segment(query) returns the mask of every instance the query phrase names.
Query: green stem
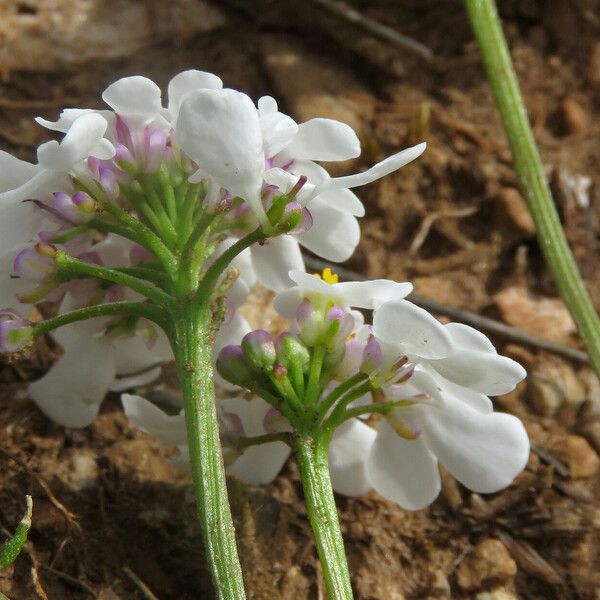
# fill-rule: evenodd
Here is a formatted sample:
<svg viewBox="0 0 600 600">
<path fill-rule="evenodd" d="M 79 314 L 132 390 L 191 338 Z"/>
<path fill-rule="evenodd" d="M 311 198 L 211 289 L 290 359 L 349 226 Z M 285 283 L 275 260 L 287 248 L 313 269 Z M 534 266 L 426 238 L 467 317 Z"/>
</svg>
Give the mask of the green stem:
<svg viewBox="0 0 600 600">
<path fill-rule="evenodd" d="M 317 402 L 320 390 L 319 382 L 326 352 L 326 348 L 322 345 L 315 346 L 309 370 L 309 375 L 306 388 L 305 399 L 306 404 L 310 406 Z"/>
<path fill-rule="evenodd" d="M 59 251 L 55 259 L 59 277 L 64 281 L 77 278 L 92 278 L 107 281 L 125 286 L 164 307 L 172 306 L 173 302 L 171 296 L 167 294 L 156 286 L 148 282 L 133 276 L 104 267 L 78 260 L 63 252 Z"/>
<path fill-rule="evenodd" d="M 161 326 L 165 324 L 163 312 L 159 307 L 147 303 L 129 302 L 115 302 L 113 303 L 101 304 L 72 311 L 46 320 L 35 325 L 33 329 L 35 337 L 37 337 L 63 326 L 76 322 L 92 318 L 112 316 L 134 316 L 150 320 Z"/>
<path fill-rule="evenodd" d="M 279 441 L 284 443 L 289 446 L 294 447 L 290 432 L 276 432 L 252 437 L 240 437 L 235 439 L 232 443 L 238 450 L 244 450 L 252 446 Z"/>
<path fill-rule="evenodd" d="M 343 396 L 327 420 L 325 430 L 332 432 L 344 420 L 344 416 L 346 412 L 346 407 L 353 401 L 368 393 L 372 390 L 371 383 L 372 382 L 368 381 L 355 388 Z"/>
<path fill-rule="evenodd" d="M 242 575 L 235 541 L 234 528 L 229 506 L 216 410 L 212 365 L 212 347 L 211 314 L 207 307 L 198 314 L 193 312 L 189 304 L 184 303 L 175 319 L 175 335 L 173 347 L 184 400 L 188 445 L 199 517 L 205 549 L 211 570 L 217 598 L 224 600 L 241 600 L 245 598 Z"/>
<path fill-rule="evenodd" d="M 14 534 L 5 544 L 0 547 L 0 569 L 4 569 L 11 565 L 16 559 L 27 540 L 28 533 L 31 527 L 32 513 L 33 504 L 31 496 L 26 495 L 26 511 L 16 529 Z"/>
<path fill-rule="evenodd" d="M 198 244 L 205 234 L 216 216 L 208 214 L 203 214 L 195 225 L 193 230 L 186 241 L 181 254 L 180 265 L 180 275 L 183 279 L 182 284 L 189 288 L 193 288 L 197 285 L 198 269 L 193 267 L 197 265 L 195 258 L 198 251 Z"/>
<path fill-rule="evenodd" d="M 525 107 L 495 4 L 493 0 L 464 0 L 474 30 L 496 103 L 500 112 L 523 193 L 535 224 L 541 249 L 552 273 L 559 291 L 570 311 L 585 345 L 595 372 L 600 378 L 600 322 L 569 247 L 543 171 L 543 167 L 528 119 Z"/>
<path fill-rule="evenodd" d="M 329 410 L 341 396 L 350 390 L 356 385 L 360 383 L 368 377 L 365 373 L 357 373 L 333 389 L 332 392 L 321 401 L 317 415 L 317 422 L 320 422 L 325 416 Z"/>
<path fill-rule="evenodd" d="M 225 251 L 211 266 L 204 275 L 201 281 L 195 296 L 197 304 L 207 304 L 219 278 L 224 271 L 229 267 L 234 258 L 244 250 L 255 243 L 259 242 L 265 238 L 264 232 L 259 228 L 239 240 Z"/>
<path fill-rule="evenodd" d="M 351 600 L 353 595 L 348 567 L 329 472 L 328 463 L 327 444 L 319 443 L 308 437 L 296 438 L 295 453 L 299 467 L 307 511 L 315 539 L 318 554 L 321 564 L 327 592 L 327 597 L 332 600 Z"/>
</svg>

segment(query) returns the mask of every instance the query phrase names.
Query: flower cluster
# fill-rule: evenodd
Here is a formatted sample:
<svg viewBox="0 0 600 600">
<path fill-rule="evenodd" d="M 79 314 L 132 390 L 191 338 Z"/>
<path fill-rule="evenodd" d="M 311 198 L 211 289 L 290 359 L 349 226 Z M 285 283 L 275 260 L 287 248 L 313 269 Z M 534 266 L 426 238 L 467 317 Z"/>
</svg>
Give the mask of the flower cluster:
<svg viewBox="0 0 600 600">
<path fill-rule="evenodd" d="M 256 424 L 251 430 L 240 426 L 234 438 L 229 427 L 222 441 L 236 455 L 232 469 L 248 483 L 266 482 L 275 476 L 288 454 L 281 440 L 253 446 L 273 431 L 303 434 L 319 431 L 330 437 L 329 462 L 334 490 L 350 496 L 374 489 L 407 509 L 420 509 L 435 500 L 440 490 L 439 463 L 469 489 L 486 494 L 506 487 L 525 466 L 529 452 L 529 440 L 521 422 L 514 416 L 495 412 L 488 396 L 510 392 L 525 375 L 523 368 L 509 358 L 498 355 L 487 337 L 470 327 L 457 323 L 441 324 L 428 313 L 404 298 L 412 290 L 410 284 L 385 280 L 340 283 L 327 269 L 321 277 L 298 271 L 289 273 L 296 285 L 278 295 L 274 304 L 282 316 L 293 318 L 291 329 L 275 337 L 261 329 L 246 334 L 240 344 L 224 347 L 216 364 L 222 377 L 255 393 L 263 400 L 228 400 L 236 419 Z M 175 422 L 140 397 L 135 399 L 135 413 L 130 398 L 123 400 L 129 415 L 141 428 L 169 442 L 177 429 L 179 443 L 185 440 L 182 422 Z M 375 430 L 364 419 L 375 412 L 385 417 Z M 373 309 L 373 325 L 365 325 L 359 309 Z M 252 461 L 238 457 L 239 449 L 250 446 Z M 269 466 L 257 476 L 255 462 Z"/>
<path fill-rule="evenodd" d="M 111 303 L 140 301 L 149 291 L 175 293 L 198 281 L 202 273 L 249 233 L 258 229 L 266 243 L 252 245 L 236 256 L 233 265 L 239 272 L 238 279 L 223 277 L 225 323 L 216 339 L 216 350 L 250 330 L 248 325 L 236 311 L 256 280 L 277 292 L 290 286 L 289 269 L 304 269 L 299 244 L 333 262 L 347 259 L 360 239 L 357 217 L 364 215 L 363 205 L 349 189 L 372 181 L 416 158 L 424 149 L 424 143 L 393 156 L 358 175 L 332 179 L 316 161 L 341 161 L 360 155 L 360 142 L 351 127 L 331 119 L 315 119 L 299 124 L 279 110 L 273 97 L 261 97 L 256 106 L 247 95 L 224 87 L 217 75 L 190 69 L 174 77 L 168 85 L 168 99 L 164 107 L 159 86 L 143 76 L 126 77 L 110 85 L 102 95 L 108 109 L 66 108 L 55 122 L 37 117 L 38 124 L 64 135 L 61 141 L 51 140 L 39 146 L 35 165 L 0 151 L 0 307 L 12 307 L 24 315 L 28 304 L 52 300 L 60 313 Z M 50 417 L 65 425 L 82 426 L 91 422 L 105 393 L 157 377 L 159 364 L 172 356 L 165 337 L 144 318 L 96 318 L 89 324 L 71 324 L 56 336 L 65 353 L 43 379 L 30 387 L 31 396 Z M 14 352 L 31 339 L 24 319 L 3 316 L 0 352 Z M 176 281 L 173 264 L 187 265 L 190 281 Z M 97 375 L 92 385 L 87 375 L 92 365 Z M 148 282 L 139 286 L 132 277 Z"/>
</svg>

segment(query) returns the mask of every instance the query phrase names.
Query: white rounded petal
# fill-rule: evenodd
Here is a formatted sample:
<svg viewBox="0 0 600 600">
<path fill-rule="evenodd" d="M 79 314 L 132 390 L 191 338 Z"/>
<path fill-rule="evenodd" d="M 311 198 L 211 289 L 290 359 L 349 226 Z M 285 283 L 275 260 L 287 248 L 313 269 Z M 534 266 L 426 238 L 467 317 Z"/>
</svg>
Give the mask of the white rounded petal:
<svg viewBox="0 0 600 600">
<path fill-rule="evenodd" d="M 67 108 L 67 109 L 62 110 L 57 121 L 53 122 L 41 117 L 36 117 L 35 121 L 42 126 L 53 131 L 65 133 L 68 131 L 76 119 L 84 115 L 92 113 L 101 115 L 106 119 L 111 129 L 114 125 L 115 115 L 113 112 L 108 110 L 86 109 Z"/>
<path fill-rule="evenodd" d="M 357 196 L 353 192 L 348 189 L 343 188 L 339 189 L 326 189 L 318 194 L 318 198 L 340 211 L 344 212 L 357 217 L 361 217 L 365 215 L 365 210 L 364 206 Z M 309 208 L 312 207 L 312 202 L 308 203 Z"/>
<path fill-rule="evenodd" d="M 365 493 L 371 488 L 366 469 L 366 462 L 377 434 L 375 430 L 357 419 L 351 419 L 336 429 L 329 450 L 329 467 L 333 489 L 337 492 L 349 496 L 353 496 Z"/>
<path fill-rule="evenodd" d="M 260 114 L 260 122 L 264 143 L 264 151 L 265 157 L 269 158 L 274 156 L 284 148 L 288 146 L 297 133 L 298 129 L 298 124 L 290 117 L 280 112 Z"/>
<path fill-rule="evenodd" d="M 299 287 L 293 287 L 278 294 L 273 301 L 273 306 L 278 313 L 285 318 L 291 320 L 294 318 L 297 309 L 303 300 L 303 294 Z"/>
<path fill-rule="evenodd" d="M 451 354 L 453 350 L 450 337 L 442 324 L 425 310 L 405 300 L 387 302 L 375 310 L 373 318 L 373 329 L 375 337 L 391 344 L 401 344 L 405 353 L 412 354 L 428 359 L 445 357 Z"/>
<path fill-rule="evenodd" d="M 321 257 L 334 262 L 341 262 L 346 260 L 352 255 L 360 240 L 360 228 L 357 220 L 354 216 L 331 207 L 320 197 L 317 197 L 309 203 L 309 209 L 313 217 L 313 225 L 309 231 L 296 235 L 299 242 L 310 251 Z"/>
<path fill-rule="evenodd" d="M 257 280 L 267 288 L 277 292 L 285 290 L 291 286 L 292 282 L 288 274 L 290 270 L 304 269 L 304 264 L 298 243 L 291 235 L 281 235 L 268 239 L 264 245 L 254 245 L 251 250 L 253 267 Z"/>
<path fill-rule="evenodd" d="M 405 282 L 396 282 L 391 280 L 380 279 L 376 280 L 371 280 L 355 282 L 343 282 L 335 285 L 336 291 L 340 293 L 345 300 L 347 305 L 361 308 L 372 309 L 376 309 L 386 302 L 394 300 L 398 300 L 402 299 L 412 292 L 413 287 L 411 283 Z"/>
<path fill-rule="evenodd" d="M 258 111 L 261 116 L 278 112 L 278 106 L 277 102 L 273 97 L 269 96 L 262 96 L 257 103 Z"/>
<path fill-rule="evenodd" d="M 161 89 L 151 80 L 142 76 L 133 76 L 120 79 L 108 86 L 102 95 L 103 100 L 118 114 L 122 116 L 139 116 L 151 118 L 160 113 L 162 109 L 161 96 Z"/>
<path fill-rule="evenodd" d="M 46 375 L 29 386 L 28 391 L 31 398 L 46 415 L 55 422 L 68 427 L 85 427 L 92 422 L 115 376 L 115 368 L 111 346 L 108 342 L 84 336 L 73 336 L 71 344 L 64 348 L 64 353 L 50 369 Z"/>
<path fill-rule="evenodd" d="M 180 73 L 171 79 L 168 85 L 168 100 L 169 98 L 168 109 L 170 114 L 173 119 L 177 117 L 181 104 L 188 93 L 198 90 L 205 89 L 221 89 L 223 85 L 222 81 L 218 76 L 211 73 L 192 69 Z"/>
<path fill-rule="evenodd" d="M 452 338 L 452 344 L 458 348 L 469 350 L 475 350 L 483 352 L 497 353 L 494 346 L 486 335 L 474 328 L 464 324 L 455 322 L 451 322 L 444 326 Z"/>
<path fill-rule="evenodd" d="M 423 437 L 440 462 L 454 477 L 468 488 L 479 493 L 490 493 L 495 492 L 509 485 L 525 466 L 529 455 L 529 439 L 521 421 L 512 415 L 500 413 L 484 414 L 451 397 L 446 397 L 446 401 L 442 407 L 421 407 L 421 420 L 423 428 Z"/>
<path fill-rule="evenodd" d="M 269 483 L 275 478 L 282 468 L 290 453 L 290 448 L 284 442 L 273 442 L 246 449 L 242 455 L 228 467 L 228 471 L 234 473 L 245 483 L 249 485 L 261 485 Z"/>
<path fill-rule="evenodd" d="M 137 395 L 123 394 L 121 398 L 125 413 L 128 418 L 136 427 L 168 444 L 179 446 L 186 443 L 186 434 L 185 417 L 183 409 L 178 415 L 169 415 L 147 400 Z"/>
<path fill-rule="evenodd" d="M 498 395 L 507 393 L 513 390 L 518 383 L 525 378 L 526 372 L 524 368 L 510 358 L 490 353 L 458 349 L 451 355 L 441 359 L 432 361 L 431 364 L 443 377 L 460 385 L 478 392 L 489 395 Z"/>
<path fill-rule="evenodd" d="M 254 105 L 248 96 L 234 90 L 225 89 L 221 90 L 203 90 L 191 93 L 185 98 L 181 106 L 175 129 L 177 141 L 182 148 L 198 165 L 200 170 L 213 178 L 221 186 L 247 201 L 262 224 L 269 224 L 260 197 L 264 165 L 262 137 L 258 114 Z"/>
<path fill-rule="evenodd" d="M 374 489 L 387 499 L 396 502 L 402 507 L 409 510 L 419 510 L 429 505 L 439 494 L 441 487 L 440 478 L 436 459 L 420 438 L 413 440 L 405 440 L 399 437 L 387 422 L 383 421 L 380 425 L 377 435 L 367 462 L 367 471 L 369 480 Z"/>
<path fill-rule="evenodd" d="M 316 118 L 299 125 L 297 134 L 288 148 L 288 152 L 295 158 L 325 161 L 340 161 L 358 157 L 361 151 L 359 139 L 353 129 L 347 124 L 332 119 Z"/>
<path fill-rule="evenodd" d="M 43 222 L 43 214 L 32 202 L 12 201 L 4 201 L 0 198 L 0 253 L 3 254 L 7 253 L 14 249 L 15 253 L 12 258 L 16 257 L 17 245 L 20 249 L 26 244 L 31 241 L 40 230 Z M 8 275 L 12 270 L 12 263 L 6 274 Z"/>
<path fill-rule="evenodd" d="M 419 157 L 424 151 L 426 147 L 426 143 L 422 143 L 404 150 L 387 158 L 365 171 L 360 173 L 343 177 L 332 178 L 325 184 L 330 187 L 341 188 L 351 188 L 365 185 L 381 178 L 399 169 Z"/>
<path fill-rule="evenodd" d="M 75 120 L 60 144 L 54 140 L 45 143 L 39 146 L 37 152 L 39 164 L 48 170 L 61 171 L 68 171 L 75 165 L 82 160 L 89 157 L 94 149 L 98 148 L 99 143 L 107 129 L 107 122 L 100 114 L 90 113 L 82 116 Z M 100 147 L 105 149 L 104 145 Z"/>
</svg>

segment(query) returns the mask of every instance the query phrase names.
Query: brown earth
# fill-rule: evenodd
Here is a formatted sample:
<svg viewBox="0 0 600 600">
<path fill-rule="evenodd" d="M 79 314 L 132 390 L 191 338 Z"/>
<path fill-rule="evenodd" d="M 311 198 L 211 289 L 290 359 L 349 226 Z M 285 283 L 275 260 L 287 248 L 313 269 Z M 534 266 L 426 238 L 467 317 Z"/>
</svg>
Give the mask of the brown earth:
<svg viewBox="0 0 600 600">
<path fill-rule="evenodd" d="M 343 168 L 357 170 L 408 144 L 426 139 L 430 146 L 421 160 L 359 193 L 367 205 L 362 242 L 349 267 L 371 276 L 414 280 L 418 292 L 441 302 L 481 313 L 568 345 L 580 345 L 541 258 L 532 225 L 517 188 L 510 157 L 461 3 L 439 0 L 352 2 L 365 15 L 426 44 L 433 52 L 432 62 L 371 36 L 362 26 L 349 24 L 317 3 L 229 0 L 218 10 L 190 0 L 169 3 L 104 1 L 90 16 L 64 21 L 91 4 L 73 0 L 20 2 L 0 1 L 0 66 L 5 79 L 0 87 L 0 145 L 29 160 L 46 133 L 32 122 L 33 115 L 55 116 L 62 105 L 95 106 L 105 85 L 120 76 L 141 72 L 164 86 L 172 75 L 190 66 L 217 72 L 228 84 L 256 96 L 272 92 L 300 120 L 319 114 L 344 120 L 360 131 L 364 156 Z M 526 422 L 534 447 L 528 467 L 509 489 L 485 499 L 464 489 L 446 474 L 441 497 L 426 511 L 409 513 L 375 495 L 338 499 L 356 595 L 361 600 L 391 600 L 428 598 L 527 599 L 594 599 L 600 594 L 599 480 L 600 424 L 600 385 L 588 367 L 497 337 L 498 348 L 523 363 L 530 376 L 515 392 L 496 400 L 497 408 L 515 413 Z M 14 566 L 0 574 L 0 590 L 14 600 L 96 598 L 106 600 L 145 598 L 141 581 L 161 600 L 211 598 L 187 475 L 168 464 L 171 449 L 129 427 L 115 398 L 108 399 L 93 426 L 79 431 L 54 426 L 25 398 L 25 383 L 41 375 L 56 355 L 56 348 L 44 341 L 27 361 L 0 365 L 0 527 L 11 530 L 19 519 L 25 493 L 35 496 L 34 523 L 27 548 Z M 600 3 L 596 0 L 501 1 L 510 47 L 567 235 L 598 307 L 600 303 L 600 152 Z M 325 598 L 293 462 L 271 485 L 254 489 L 230 482 L 250 598 Z M 130 9 L 131 40 L 118 16 Z M 71 41 L 60 34 L 59 26 L 74 34 Z M 33 33 L 37 43 L 18 43 Z"/>
</svg>

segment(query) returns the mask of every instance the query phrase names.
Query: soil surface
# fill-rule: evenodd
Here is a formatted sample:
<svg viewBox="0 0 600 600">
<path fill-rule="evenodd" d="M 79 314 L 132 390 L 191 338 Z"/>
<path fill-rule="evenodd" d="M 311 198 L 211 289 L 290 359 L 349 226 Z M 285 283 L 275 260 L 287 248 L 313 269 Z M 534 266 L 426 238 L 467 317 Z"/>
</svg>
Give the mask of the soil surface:
<svg viewBox="0 0 600 600">
<path fill-rule="evenodd" d="M 432 50 L 432 60 L 376 37 L 317 2 L 230 0 L 213 7 L 191 0 L 168 3 L 103 1 L 85 18 L 74 18 L 95 3 L 72 0 L 21 2 L 3 0 L 0 33 L 0 146 L 29 161 L 47 133 L 31 121 L 35 114 L 54 118 L 61 106 L 99 106 L 101 89 L 121 75 L 145 74 L 164 86 L 175 73 L 191 67 L 217 72 L 225 82 L 254 96 L 271 93 L 300 121 L 318 115 L 345 120 L 358 131 L 364 148 L 361 158 L 343 165 L 337 172 L 356 171 L 405 146 L 426 139 L 430 145 L 422 159 L 359 192 L 367 207 L 361 244 L 348 266 L 364 275 L 414 281 L 417 293 L 446 304 L 486 315 L 561 344 L 580 347 L 575 331 L 541 258 L 532 223 L 516 185 L 510 155 L 461 3 L 448 0 L 355 1 L 351 4 L 365 16 L 417 40 Z M 495 337 L 498 349 L 525 365 L 530 377 L 513 393 L 495 400 L 497 408 L 518 415 L 525 421 L 534 448 L 527 468 L 509 489 L 485 498 L 464 489 L 449 475 L 444 475 L 442 495 L 428 510 L 410 513 L 374 494 L 338 500 L 356 596 L 362 600 L 392 600 L 430 598 L 523 599 L 596 599 L 600 593 L 600 385 L 588 366 L 530 347 L 515 339 Z M 212 597 L 196 526 L 189 476 L 169 463 L 173 450 L 129 426 L 116 397 L 108 398 L 93 425 L 80 431 L 53 426 L 26 397 L 26 383 L 42 375 L 60 351 L 50 340 L 42 340 L 30 358 L 0 367 L 0 528 L 12 531 L 20 517 L 26 492 L 35 498 L 31 540 L 12 568 L 0 573 L 0 590 L 13 600 L 143 599 L 182 600 Z M 511 49 L 555 197 L 570 242 L 598 308 L 600 304 L 600 2 L 593 0 L 503 0 L 500 4 Z M 295 465 L 291 462 L 270 486 L 252 488 L 229 482 L 250 599 L 320 599 L 325 597 Z M 172 393 L 169 369 L 155 393 Z"/>
</svg>

